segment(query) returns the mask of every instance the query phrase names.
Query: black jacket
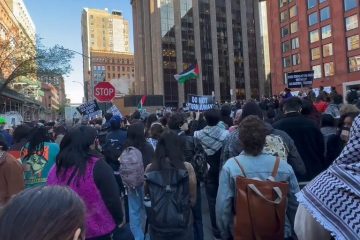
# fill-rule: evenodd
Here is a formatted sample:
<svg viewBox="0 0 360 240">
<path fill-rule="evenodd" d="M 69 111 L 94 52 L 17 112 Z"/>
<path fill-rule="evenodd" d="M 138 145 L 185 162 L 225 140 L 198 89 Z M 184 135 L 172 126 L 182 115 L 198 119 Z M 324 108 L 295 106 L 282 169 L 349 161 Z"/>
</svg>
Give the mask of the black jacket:
<svg viewBox="0 0 360 240">
<path fill-rule="evenodd" d="M 289 113 L 284 116 L 284 118 L 274 123 L 274 128 L 284 131 L 292 138 L 301 157 L 305 165 L 307 174 L 299 179 L 299 181 L 309 181 L 311 180 L 326 168 L 324 157 L 324 140 L 320 129 L 316 126 L 314 122 L 298 113 Z"/>
</svg>

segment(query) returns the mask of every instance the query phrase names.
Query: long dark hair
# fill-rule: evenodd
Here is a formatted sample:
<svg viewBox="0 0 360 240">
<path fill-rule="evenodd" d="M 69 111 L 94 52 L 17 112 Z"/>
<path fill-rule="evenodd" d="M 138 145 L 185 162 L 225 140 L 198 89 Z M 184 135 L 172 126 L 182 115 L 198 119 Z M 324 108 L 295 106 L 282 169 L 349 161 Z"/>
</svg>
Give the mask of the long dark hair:
<svg viewBox="0 0 360 240">
<path fill-rule="evenodd" d="M 89 148 L 94 142 L 96 138 L 97 134 L 96 130 L 94 128 L 86 126 L 80 126 L 72 129 L 67 133 L 65 135 L 60 145 L 60 151 L 56 159 L 57 173 L 58 177 L 62 172 L 65 176 L 65 173 L 69 168 L 74 167 L 74 170 L 77 175 L 84 175 L 88 159 L 92 156 L 96 156 L 96 153 Z"/>
<path fill-rule="evenodd" d="M 75 232 L 79 228 L 84 232 L 85 222 L 85 216 L 86 210 L 83 202 L 72 189 L 56 186 L 58 187 L 45 187 L 33 188 L 22 192 L 12 199 L 2 210 L 0 214 L 0 239 L 5 240 L 23 239 L 32 240 L 52 240 L 57 239 L 68 240 L 72 240 Z M 18 229 L 21 225 L 21 230 Z"/>
<path fill-rule="evenodd" d="M 27 153 L 24 158 L 25 160 L 29 158 L 32 155 L 36 154 L 40 156 L 43 155 L 44 149 L 44 143 L 50 141 L 47 130 L 45 127 L 41 126 L 42 127 L 37 127 L 33 129 L 32 133 L 30 135 L 28 144 L 27 149 Z"/>
<path fill-rule="evenodd" d="M 128 127 L 127 138 L 127 139 L 125 143 L 125 148 L 131 146 L 137 148 L 142 152 L 143 152 L 146 142 L 144 130 L 144 125 L 141 123 L 135 123 L 137 124 L 133 124 Z"/>
<path fill-rule="evenodd" d="M 166 130 L 161 136 L 158 142 L 152 164 L 152 170 L 161 170 L 170 164 L 170 166 L 179 169 L 185 169 L 184 161 L 183 146 L 183 142 L 179 136 L 174 131 Z"/>
</svg>

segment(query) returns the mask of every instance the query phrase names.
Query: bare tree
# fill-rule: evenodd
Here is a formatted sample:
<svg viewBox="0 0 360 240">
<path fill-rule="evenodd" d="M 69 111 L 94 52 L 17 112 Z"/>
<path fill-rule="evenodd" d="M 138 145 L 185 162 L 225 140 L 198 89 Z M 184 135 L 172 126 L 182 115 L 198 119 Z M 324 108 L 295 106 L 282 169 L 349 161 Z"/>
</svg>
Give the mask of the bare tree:
<svg viewBox="0 0 360 240">
<path fill-rule="evenodd" d="M 65 75 L 71 72 L 71 60 L 75 54 L 59 45 L 48 48 L 44 47 L 41 43 L 41 39 L 37 39 L 36 44 L 32 41 L 23 33 L 11 33 L 4 36 L 0 36 L 0 94 L 12 82 L 22 77 L 26 77 L 35 81 L 44 77 Z"/>
</svg>

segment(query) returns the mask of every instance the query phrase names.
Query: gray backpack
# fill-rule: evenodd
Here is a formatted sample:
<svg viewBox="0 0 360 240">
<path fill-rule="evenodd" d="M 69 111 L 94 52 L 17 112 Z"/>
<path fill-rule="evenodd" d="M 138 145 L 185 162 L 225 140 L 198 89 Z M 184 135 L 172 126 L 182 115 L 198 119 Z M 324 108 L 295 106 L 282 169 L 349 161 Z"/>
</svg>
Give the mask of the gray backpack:
<svg viewBox="0 0 360 240">
<path fill-rule="evenodd" d="M 120 165 L 119 172 L 122 180 L 125 186 L 131 188 L 142 186 L 144 182 L 144 168 L 142 154 L 137 148 L 133 147 L 129 147 L 124 150 L 119 158 Z"/>
</svg>

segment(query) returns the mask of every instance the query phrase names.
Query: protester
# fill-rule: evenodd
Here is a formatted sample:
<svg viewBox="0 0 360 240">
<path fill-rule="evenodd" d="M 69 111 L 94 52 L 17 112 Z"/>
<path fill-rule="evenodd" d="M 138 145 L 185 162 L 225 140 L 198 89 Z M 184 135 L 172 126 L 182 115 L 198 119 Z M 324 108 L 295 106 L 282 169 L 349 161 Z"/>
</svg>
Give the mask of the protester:
<svg viewBox="0 0 360 240">
<path fill-rule="evenodd" d="M 308 181 L 312 180 L 315 176 L 325 169 L 324 160 L 324 140 L 319 128 L 315 124 L 314 122 L 301 115 L 300 113 L 302 106 L 302 100 L 296 97 L 293 97 L 284 102 L 283 110 L 284 108 L 285 117 L 274 124 L 274 128 L 284 131 L 292 138 L 301 157 L 305 165 L 306 169 L 306 176 L 298 176 L 298 181 Z"/>
<path fill-rule="evenodd" d="M 162 133 L 163 133 L 164 129 L 161 123 L 157 122 L 153 122 L 150 127 L 149 136 L 149 138 L 147 138 L 147 142 L 149 142 L 152 146 L 154 149 L 155 152 L 156 148 L 156 147 Z"/>
<path fill-rule="evenodd" d="M 328 107 L 328 103 L 324 101 L 324 95 L 321 95 L 319 94 L 315 101 L 314 106 L 318 112 L 323 113 L 325 112 Z"/>
<path fill-rule="evenodd" d="M 340 95 L 334 95 L 332 96 L 332 100 L 331 102 L 327 108 L 325 112 L 326 114 L 330 114 L 333 118 L 338 119 L 339 119 L 341 115 L 340 110 L 343 103 L 343 97 Z"/>
<path fill-rule="evenodd" d="M 231 109 L 230 105 L 226 104 L 225 104 L 221 106 L 221 121 L 225 123 L 226 127 L 226 129 L 228 129 L 233 125 L 233 121 L 231 117 L 230 118 L 231 113 Z"/>
<path fill-rule="evenodd" d="M 48 179 L 48 185 L 53 186 L 53 185 L 68 186 L 72 189 L 82 198 L 85 203 L 87 208 L 86 225 L 86 239 L 111 239 L 112 235 L 120 235 L 125 232 L 131 233 L 125 224 L 125 218 L 120 199 L 120 195 L 116 181 L 113 175 L 113 171 L 100 156 L 94 151 L 96 135 L 96 129 L 85 126 L 81 126 L 71 130 L 65 135 L 61 145 L 61 150 L 57 158 L 55 167 L 50 171 Z M 122 238 L 113 238 L 117 240 Z"/>
<path fill-rule="evenodd" d="M 42 186 L 46 184 L 47 178 L 50 170 L 55 163 L 56 156 L 59 152 L 59 145 L 55 143 L 50 143 L 50 138 L 47 131 L 45 127 L 35 127 L 30 135 L 29 140 L 22 151 L 21 156 L 21 160 L 23 165 L 24 171 L 25 188 L 29 188 L 33 187 Z"/>
<path fill-rule="evenodd" d="M 265 145 L 267 133 L 267 129 L 264 122 L 256 116 L 247 116 L 240 124 L 239 128 L 240 140 L 244 150 L 240 155 L 227 161 L 221 170 L 219 188 L 216 201 L 216 213 L 218 226 L 221 233 L 221 239 L 231 239 L 234 214 L 233 209 L 235 209 L 234 200 L 236 198 L 235 187 L 235 178 L 238 176 L 243 176 L 238 164 L 242 166 L 248 178 L 256 178 L 265 181 L 272 173 L 276 159 L 276 157 L 262 153 L 263 148 Z M 300 190 L 294 173 L 292 167 L 284 161 L 280 161 L 278 172 L 274 181 L 283 181 L 289 183 L 288 203 L 287 205 L 285 231 L 285 238 L 291 238 L 293 235 L 293 228 L 292 224 L 296 213 L 297 205 L 295 194 Z M 256 217 L 263 217 L 261 216 L 253 216 Z"/>
<path fill-rule="evenodd" d="M 146 121 L 145 132 L 145 137 L 148 138 L 150 137 L 150 129 L 153 123 L 158 121 L 157 115 L 155 114 L 151 114 L 147 117 Z"/>
<path fill-rule="evenodd" d="M 303 100 L 302 98 L 301 114 L 308 119 L 312 120 L 315 124 L 316 126 L 320 128 L 321 118 L 321 113 L 316 109 L 314 105 L 308 98 L 304 98 Z"/>
<path fill-rule="evenodd" d="M 147 210 L 150 228 L 150 239 L 155 240 L 169 239 L 176 240 L 187 240 L 198 239 L 193 237 L 192 221 L 190 212 L 191 206 L 195 206 L 196 200 L 197 189 L 196 176 L 194 170 L 191 164 L 184 161 L 184 157 L 182 148 L 183 144 L 180 137 L 173 131 L 167 131 L 162 134 L 157 146 L 154 158 L 152 163 L 148 165 L 145 175 L 146 180 L 144 185 L 145 193 L 145 199 L 148 199 Z M 167 186 L 174 189 L 171 195 L 164 192 L 168 190 L 159 186 Z"/>
<path fill-rule="evenodd" d="M 241 109 L 240 109 L 236 111 L 235 117 L 233 121 L 233 127 L 232 125 L 229 129 L 229 133 L 231 133 L 235 131 L 238 127 L 239 122 L 240 123 L 243 110 Z"/>
<path fill-rule="evenodd" d="M 203 148 L 207 156 L 207 161 L 210 166 L 207 177 L 206 182 L 206 193 L 208 202 L 211 221 L 214 237 L 220 237 L 220 235 L 216 223 L 215 207 L 217 190 L 218 190 L 219 180 L 220 164 L 220 159 L 223 146 L 228 135 L 228 132 L 220 121 L 220 114 L 218 110 L 210 110 L 205 113 L 205 118 L 208 125 L 203 129 L 194 133 L 194 137 L 199 141 Z"/>
<path fill-rule="evenodd" d="M 54 128 L 54 142 L 58 144 L 59 146 L 63 138 L 66 133 L 66 131 L 67 131 L 65 126 L 58 126 Z"/>
<path fill-rule="evenodd" d="M 7 123 L 5 118 L 4 117 L 0 117 L 0 135 L 2 135 L 5 139 L 8 147 L 10 147 L 13 143 L 13 138 L 8 131 L 4 129 L 6 124 Z"/>
<path fill-rule="evenodd" d="M 110 128 L 107 134 L 105 139 L 105 143 L 102 147 L 103 153 L 105 156 L 108 163 L 113 163 L 110 165 L 114 164 L 118 167 L 118 159 L 120 156 L 124 148 L 125 142 L 127 138 L 127 134 L 126 130 L 122 128 L 122 120 L 120 116 L 114 116 L 109 120 Z"/>
<path fill-rule="evenodd" d="M 343 145 L 344 147 L 347 143 L 350 137 L 350 129 L 354 120 L 358 115 L 360 113 L 356 112 L 352 112 L 342 115 L 339 121 L 340 137 L 343 143 Z"/>
<path fill-rule="evenodd" d="M 310 101 L 313 102 L 316 100 L 316 96 L 315 92 L 314 92 L 312 87 L 309 87 L 308 89 L 307 96 Z"/>
<path fill-rule="evenodd" d="M 6 152 L 8 149 L 6 141 L 4 137 L 0 135 L 0 207 L 7 203 L 8 200 L 14 195 L 18 193 L 24 189 L 23 169 L 20 162 L 15 159 L 12 155 Z"/>
<path fill-rule="evenodd" d="M 28 140 L 28 138 L 31 132 L 32 128 L 28 126 L 23 124 L 16 127 L 13 133 L 14 143 L 9 149 L 8 152 L 9 153 L 17 159 L 20 159 L 21 155 L 21 151 L 26 144 Z"/>
<path fill-rule="evenodd" d="M 57 187 L 39 187 L 27 190 L 19 194 L 10 201 L 0 213 L 0 240 L 18 240 L 22 239 L 31 240 L 75 240 L 84 239 L 85 231 L 85 206 L 83 201 L 71 190 L 67 188 Z"/>
<path fill-rule="evenodd" d="M 359 143 L 360 133 L 360 117 L 357 117 L 353 123 L 349 141 L 339 157 L 329 168 L 318 176 L 299 193 L 297 194 L 297 198 L 300 204 L 296 215 L 295 224 L 295 231 L 299 240 L 330 240 L 332 235 L 336 239 L 359 239 L 360 225 L 359 226 L 360 213 L 359 204 L 360 206 L 359 189 L 360 182 L 359 173 L 360 147 Z"/>
<path fill-rule="evenodd" d="M 113 116 L 113 114 L 111 113 L 105 113 L 104 118 L 105 118 L 105 122 L 102 126 L 101 129 L 102 131 L 106 130 L 105 131 L 110 129 L 111 125 L 110 126 L 110 121 Z"/>
<path fill-rule="evenodd" d="M 325 162 L 325 166 L 327 167 L 331 165 L 334 160 L 338 157 L 342 150 L 342 145 L 340 137 L 338 133 L 338 130 L 335 123 L 335 119 L 329 114 L 323 114 L 322 117 L 322 121 L 321 128 L 320 130 L 323 135 L 324 139 L 324 144 L 325 148 L 324 152 Z"/>
</svg>

